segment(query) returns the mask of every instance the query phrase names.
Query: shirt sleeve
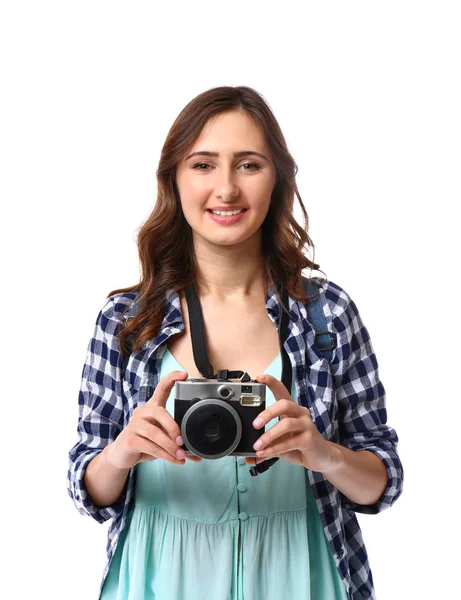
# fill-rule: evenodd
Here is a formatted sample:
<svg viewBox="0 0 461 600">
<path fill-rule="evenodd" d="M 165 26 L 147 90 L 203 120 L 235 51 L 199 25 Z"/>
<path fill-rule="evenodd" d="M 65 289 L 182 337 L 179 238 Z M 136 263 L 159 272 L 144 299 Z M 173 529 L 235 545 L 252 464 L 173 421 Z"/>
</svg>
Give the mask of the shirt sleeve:
<svg viewBox="0 0 461 600">
<path fill-rule="evenodd" d="M 331 364 L 336 388 L 336 396 L 338 404 L 339 443 L 355 451 L 367 450 L 377 455 L 385 465 L 388 477 L 388 482 L 385 490 L 377 502 L 371 505 L 363 505 L 355 503 L 341 493 L 343 505 L 356 513 L 376 514 L 391 506 L 402 493 L 404 473 L 402 464 L 397 452 L 398 438 L 396 431 L 387 424 L 386 393 L 379 376 L 378 363 L 367 329 L 363 322 L 356 305 L 344 290 L 340 290 L 340 295 L 345 302 L 343 311 L 332 319 L 337 333 L 337 346 L 336 355 Z"/>
<path fill-rule="evenodd" d="M 123 407 L 121 373 L 121 363 L 122 357 L 116 332 L 120 321 L 115 318 L 113 298 L 111 296 L 99 313 L 96 322 L 93 336 L 88 345 L 78 399 L 77 443 L 70 449 L 67 482 L 68 492 L 80 514 L 88 515 L 101 523 L 118 515 L 123 509 L 126 486 L 119 501 L 115 504 L 107 507 L 98 507 L 91 501 L 84 484 L 84 473 L 90 461 L 118 436 L 123 428 Z"/>
</svg>

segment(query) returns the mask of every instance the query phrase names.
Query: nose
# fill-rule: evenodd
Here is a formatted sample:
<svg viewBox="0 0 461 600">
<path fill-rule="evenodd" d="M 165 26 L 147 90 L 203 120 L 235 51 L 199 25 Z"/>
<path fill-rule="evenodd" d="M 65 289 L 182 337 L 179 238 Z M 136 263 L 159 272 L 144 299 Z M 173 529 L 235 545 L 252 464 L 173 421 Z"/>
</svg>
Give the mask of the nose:
<svg viewBox="0 0 461 600">
<path fill-rule="evenodd" d="M 230 201 L 239 194 L 239 189 L 235 182 L 233 178 L 232 170 L 224 169 L 218 174 L 215 187 L 215 195 L 220 198 L 225 202 Z"/>
</svg>

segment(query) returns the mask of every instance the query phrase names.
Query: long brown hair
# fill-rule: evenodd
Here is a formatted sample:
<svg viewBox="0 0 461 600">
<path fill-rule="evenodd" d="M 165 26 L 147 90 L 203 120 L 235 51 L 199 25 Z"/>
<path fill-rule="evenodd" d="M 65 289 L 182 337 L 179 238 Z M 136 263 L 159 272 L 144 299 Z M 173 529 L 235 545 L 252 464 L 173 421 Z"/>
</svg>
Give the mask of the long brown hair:
<svg viewBox="0 0 461 600">
<path fill-rule="evenodd" d="M 198 269 L 195 256 L 191 229 L 184 216 L 176 183 L 176 167 L 188 150 L 196 141 L 209 119 L 225 112 L 236 110 L 244 111 L 263 132 L 274 162 L 277 176 L 271 199 L 270 209 L 261 227 L 264 268 L 264 283 L 267 296 L 269 285 L 276 282 L 282 283 L 291 297 L 305 303 L 310 297 L 304 294 L 301 277 L 304 268 L 320 270 L 318 265 L 305 256 L 304 251 L 311 246 L 315 257 L 315 247 L 308 234 L 308 216 L 300 196 L 295 179 L 298 168 L 288 149 L 280 127 L 264 97 L 249 86 L 223 86 L 210 89 L 193 98 L 184 108 L 173 123 L 163 146 L 157 171 L 158 193 L 153 211 L 138 231 L 137 242 L 141 268 L 141 281 L 133 286 L 111 291 L 107 297 L 117 293 L 138 292 L 140 306 L 138 314 L 128 321 L 118 334 L 123 355 L 127 355 L 126 338 L 131 335 L 132 351 L 137 352 L 144 343 L 158 334 L 164 315 L 166 292 L 171 290 L 179 292 L 192 282 L 197 280 Z M 298 198 L 304 219 L 304 228 L 293 217 L 294 196 Z"/>
</svg>

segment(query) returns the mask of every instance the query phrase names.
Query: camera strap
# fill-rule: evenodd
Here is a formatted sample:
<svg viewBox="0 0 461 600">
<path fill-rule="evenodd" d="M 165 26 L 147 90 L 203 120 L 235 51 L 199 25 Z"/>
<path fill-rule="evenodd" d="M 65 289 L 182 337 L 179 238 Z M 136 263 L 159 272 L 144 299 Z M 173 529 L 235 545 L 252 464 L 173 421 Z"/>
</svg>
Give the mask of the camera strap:
<svg viewBox="0 0 461 600">
<path fill-rule="evenodd" d="M 251 377 L 246 372 L 238 370 L 233 371 L 227 370 L 220 370 L 215 374 L 208 357 L 206 345 L 206 337 L 202 311 L 200 302 L 194 281 L 184 289 L 188 308 L 190 330 L 194 360 L 197 368 L 204 378 L 209 379 L 215 379 L 218 381 L 225 381 L 229 378 L 234 378 L 239 379 L 243 382 L 251 381 Z M 288 307 L 288 296 L 284 286 L 281 286 L 282 308 L 279 329 L 279 344 L 282 360 L 282 381 L 291 394 L 292 376 L 292 367 L 287 353 L 284 347 L 284 341 L 286 340 L 288 332 L 288 314 L 284 307 Z"/>
</svg>

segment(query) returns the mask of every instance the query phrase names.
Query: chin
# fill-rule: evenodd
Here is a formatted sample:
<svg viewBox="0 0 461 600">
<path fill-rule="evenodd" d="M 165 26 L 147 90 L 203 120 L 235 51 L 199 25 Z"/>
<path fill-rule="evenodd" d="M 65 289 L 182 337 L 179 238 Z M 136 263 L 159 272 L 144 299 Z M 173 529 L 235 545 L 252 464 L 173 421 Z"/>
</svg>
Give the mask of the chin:
<svg viewBox="0 0 461 600">
<path fill-rule="evenodd" d="M 251 234 L 247 236 L 243 235 L 231 237 L 232 236 L 227 236 L 220 239 L 215 238 L 213 241 L 210 237 L 209 239 L 210 243 L 213 243 L 220 246 L 248 246 L 256 244 L 259 244 L 260 236 L 255 234 Z"/>
</svg>

